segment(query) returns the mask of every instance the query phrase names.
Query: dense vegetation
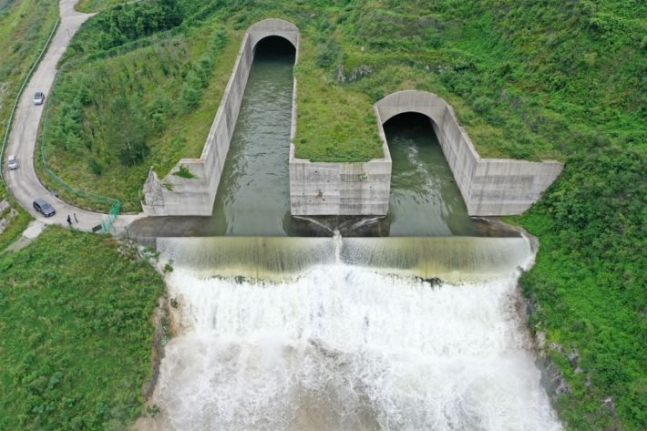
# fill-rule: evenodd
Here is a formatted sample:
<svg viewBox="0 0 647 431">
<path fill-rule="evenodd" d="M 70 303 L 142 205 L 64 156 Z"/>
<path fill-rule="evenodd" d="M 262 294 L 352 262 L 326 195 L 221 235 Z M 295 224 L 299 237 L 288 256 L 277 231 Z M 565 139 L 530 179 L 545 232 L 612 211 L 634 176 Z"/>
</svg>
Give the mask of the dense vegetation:
<svg viewBox="0 0 647 431">
<path fill-rule="evenodd" d="M 204 2 L 144 0 L 99 14 L 75 37 L 54 95 L 45 132 L 49 160 L 58 173 L 71 184 L 125 200 L 127 209 L 138 210 L 137 194 L 151 164 L 164 176 L 180 157 L 198 157 L 246 27 L 265 17 L 281 17 L 295 23 L 303 31 L 296 74 L 299 82 L 297 156 L 319 160 L 366 160 L 380 152 L 370 103 L 394 91 L 413 88 L 431 91 L 449 100 L 483 156 L 534 159 L 553 157 L 567 163 L 563 175 L 530 212 L 518 220 L 542 241 L 536 265 L 522 280 L 525 293 L 533 300 L 532 328 L 545 333 L 553 360 L 563 372 L 570 389 L 555 401 L 568 430 L 647 430 L 647 256 L 646 249 L 647 228 L 647 3 L 637 0 L 596 1 L 442 0 L 430 1 L 406 0 L 309 1 L 213 0 Z M 137 25 L 137 17 L 153 3 L 162 20 L 153 29 Z M 85 6 L 99 8 L 117 1 L 89 0 Z M 577 362 L 566 356 L 575 348 Z"/>
<path fill-rule="evenodd" d="M 0 430 L 36 430 L 125 429 L 141 411 L 144 399 L 141 387 L 152 374 L 150 362 L 153 328 L 152 321 L 153 311 L 164 288 L 162 279 L 145 260 L 139 259 L 134 249 L 119 245 L 112 239 L 51 226 L 32 244 L 18 252 L 0 254 L 0 271 L 2 278 L 0 285 L 0 364 Z"/>
<path fill-rule="evenodd" d="M 21 84 L 33 63 L 40 53 L 58 18 L 58 7 L 54 2 L 47 0 L 28 0 L 6 1 L 0 0 L 0 50 L 2 57 L 0 64 L 0 139 L 4 138 L 10 112 Z"/>
<path fill-rule="evenodd" d="M 647 246 L 647 164 L 644 152 L 627 146 L 607 148 L 583 141 L 580 155 L 571 158 L 562 177 L 530 214 L 520 220 L 541 242 L 537 265 L 521 279 L 525 292 L 538 307 L 530 317 L 532 330 L 547 332 L 549 342 L 557 342 L 564 349 L 554 348 L 549 352 L 565 374 L 572 393 L 558 399 L 560 413 L 572 429 L 593 430 L 604 429 L 647 430 L 647 272 L 647 258 L 644 252 Z M 573 351 L 580 359 L 573 360 Z"/>
<path fill-rule="evenodd" d="M 0 52 L 2 52 L 2 60 L 0 64 L 0 119 L 0 131 L 4 137 L 4 129 L 8 115 L 22 80 L 37 57 L 50 33 L 58 17 L 58 7 L 56 3 L 49 0 L 0 0 Z"/>
<path fill-rule="evenodd" d="M 520 4 L 508 1 L 462 2 L 396 2 L 384 0 L 298 2 L 298 8 L 287 2 L 245 1 L 196 3 L 183 0 L 148 0 L 111 8 L 91 19 L 71 44 L 51 118 L 52 131 L 46 127 L 47 152 L 56 171 L 69 182 L 124 200 L 126 210 L 137 210 L 140 188 L 151 165 L 164 176 L 180 157 L 198 157 L 245 28 L 268 16 L 285 18 L 298 25 L 302 32 L 299 61 L 295 71 L 298 81 L 297 157 L 326 161 L 366 160 L 380 155 L 381 149 L 371 104 L 390 92 L 413 88 L 432 91 L 451 101 L 482 156 L 566 160 L 576 137 L 587 140 L 615 139 L 619 144 L 642 142 L 647 134 L 643 104 L 645 40 L 641 6 L 631 7 L 632 16 L 622 6 L 573 3 Z M 224 45 L 214 51 L 208 38 L 215 31 Z M 109 134 L 124 118 L 129 118 L 120 134 Z M 155 17 L 155 25 L 141 25 L 145 13 Z M 97 84 L 89 77 L 102 76 Z"/>
</svg>

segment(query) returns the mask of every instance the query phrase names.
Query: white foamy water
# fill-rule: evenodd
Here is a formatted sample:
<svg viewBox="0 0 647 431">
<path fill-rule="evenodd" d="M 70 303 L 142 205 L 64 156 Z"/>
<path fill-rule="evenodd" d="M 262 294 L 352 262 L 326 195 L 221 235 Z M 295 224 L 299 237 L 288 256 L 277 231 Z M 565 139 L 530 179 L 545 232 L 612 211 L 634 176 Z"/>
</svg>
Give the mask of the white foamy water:
<svg viewBox="0 0 647 431">
<path fill-rule="evenodd" d="M 516 312 L 516 277 L 514 270 L 481 282 L 434 286 L 418 279 L 385 275 L 339 263 L 312 267 L 296 280 L 276 283 L 213 278 L 199 279 L 191 269 L 176 268 L 169 276 L 169 295 L 179 301 L 176 318 L 184 332 L 168 343 L 153 401 L 162 412 L 146 424 L 147 429 L 174 430 L 477 430 L 546 431 L 561 430 L 540 383 L 522 320 Z"/>
</svg>

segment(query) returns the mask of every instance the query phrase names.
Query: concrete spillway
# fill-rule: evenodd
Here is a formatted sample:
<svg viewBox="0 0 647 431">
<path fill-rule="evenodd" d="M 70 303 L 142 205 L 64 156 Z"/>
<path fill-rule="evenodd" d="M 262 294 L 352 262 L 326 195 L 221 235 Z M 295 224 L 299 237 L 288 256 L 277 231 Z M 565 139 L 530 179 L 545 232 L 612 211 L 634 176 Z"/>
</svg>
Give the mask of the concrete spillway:
<svg viewBox="0 0 647 431">
<path fill-rule="evenodd" d="M 522 236 L 500 238 L 403 236 L 392 238 L 368 238 L 263 236 L 254 228 L 286 232 L 281 220 L 286 209 L 275 195 L 271 205 L 258 204 L 258 215 L 247 210 L 256 202 L 240 190 L 254 182 L 260 168 L 253 168 L 251 175 L 234 173 L 216 202 L 216 220 L 225 223 L 216 229 L 222 235 L 254 235 L 155 239 L 161 266 L 170 265 L 174 270 L 167 273 L 170 321 L 176 335 L 166 346 L 152 403 L 159 407 L 159 415 L 141 420 L 141 430 L 319 430 L 562 431 L 540 383 L 540 373 L 534 366 L 531 340 L 526 330 L 517 283 L 518 275 L 531 264 L 535 254 L 530 241 Z M 297 162 L 290 157 L 290 182 L 297 163 L 309 188 L 321 180 L 339 192 L 325 207 L 343 214 L 344 201 L 370 212 L 376 202 L 365 187 L 376 184 L 359 178 L 353 166 L 308 173 L 315 164 Z M 324 208 L 307 203 L 316 189 L 300 189 L 302 208 L 318 210 Z M 304 216 L 301 221 L 314 224 L 331 233 L 337 225 Z M 231 159 L 235 165 L 250 162 L 244 157 L 260 155 L 256 150 L 245 150 Z M 380 217 L 351 222 L 349 231 L 376 222 Z M 335 189 L 335 178 L 346 178 L 345 188 Z M 448 235 L 453 214 L 442 219 Z M 384 169 L 387 158 L 370 166 Z M 372 181 L 384 181 L 387 176 L 371 175 Z M 290 201 L 293 205 L 295 188 L 290 184 Z M 412 226 L 412 235 L 427 234 Z M 352 203 L 358 192 L 362 202 Z M 406 223 L 406 207 L 400 216 Z"/>
<path fill-rule="evenodd" d="M 176 265 L 187 268 L 200 277 L 231 277 L 238 276 L 276 280 L 294 279 L 318 265 L 341 264 L 367 268 L 377 272 L 425 278 L 440 278 L 446 281 L 458 282 L 468 279 L 485 278 L 503 271 L 513 271 L 526 265 L 531 251 L 527 238 L 481 238 L 469 237 L 423 238 L 409 237 L 387 238 L 300 238 L 272 237 L 209 237 L 205 238 L 158 238 L 157 249 Z"/>
</svg>

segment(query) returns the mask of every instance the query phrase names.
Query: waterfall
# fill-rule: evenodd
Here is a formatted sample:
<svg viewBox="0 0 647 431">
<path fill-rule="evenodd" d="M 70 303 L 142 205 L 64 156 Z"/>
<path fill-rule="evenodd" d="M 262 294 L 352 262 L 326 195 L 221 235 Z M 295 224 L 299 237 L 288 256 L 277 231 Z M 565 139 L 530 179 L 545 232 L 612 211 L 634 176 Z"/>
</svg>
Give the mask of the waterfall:
<svg viewBox="0 0 647 431">
<path fill-rule="evenodd" d="M 467 279 L 481 278 L 528 266 L 532 259 L 532 253 L 529 241 L 525 238 L 439 237 L 351 238 L 342 239 L 337 230 L 332 238 L 248 237 L 162 238 L 157 239 L 157 249 L 175 265 L 189 268 L 201 277 L 227 277 L 238 276 L 271 279 L 292 279 L 302 274 L 314 266 L 339 262 L 354 266 L 367 267 L 379 272 L 424 278 L 439 278 L 446 281 L 457 282 Z"/>
<path fill-rule="evenodd" d="M 172 318 L 180 333 L 167 344 L 153 401 L 162 413 L 147 422 L 149 429 L 172 430 L 477 430 L 544 431 L 561 430 L 540 383 L 523 317 L 518 314 L 520 300 L 516 286 L 519 270 L 532 262 L 533 252 L 526 238 L 445 238 L 343 239 L 337 235 L 333 238 L 206 238 L 158 239 L 162 262 L 173 259 L 174 270 L 168 275 L 169 295 L 179 303 Z M 236 261 L 238 273 L 219 274 Z"/>
<path fill-rule="evenodd" d="M 174 270 L 166 274 L 171 308 L 170 322 L 177 335 L 166 345 L 151 403 L 158 406 L 160 412 L 137 423 L 140 430 L 297 431 L 557 431 L 562 429 L 541 386 L 521 308 L 517 284 L 518 275 L 531 264 L 535 253 L 527 237 L 492 238 L 472 237 L 489 232 L 473 225 L 440 148 L 424 144 L 419 152 L 411 136 L 390 142 L 395 168 L 389 218 L 301 217 L 297 222 L 289 214 L 287 157 L 292 97 L 291 63 L 273 69 L 273 79 L 286 78 L 283 91 L 269 81 L 253 82 L 259 74 L 250 74 L 251 93 L 260 96 L 241 108 L 234 141 L 225 166 L 209 229 L 189 225 L 188 235 L 207 234 L 230 236 L 195 238 L 157 238 L 161 266 L 170 265 Z M 147 231 L 168 234 L 170 228 L 162 226 Z M 307 234 L 333 237 L 286 237 Z M 392 238 L 364 238 L 368 235 Z"/>
</svg>

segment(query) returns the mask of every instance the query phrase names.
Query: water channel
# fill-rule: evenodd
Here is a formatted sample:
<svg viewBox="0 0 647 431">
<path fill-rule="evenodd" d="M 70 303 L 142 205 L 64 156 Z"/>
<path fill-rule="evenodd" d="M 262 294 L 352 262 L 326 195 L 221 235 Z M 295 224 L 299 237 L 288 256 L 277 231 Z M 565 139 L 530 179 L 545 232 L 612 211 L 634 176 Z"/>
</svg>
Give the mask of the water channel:
<svg viewBox="0 0 647 431">
<path fill-rule="evenodd" d="M 289 184 L 288 159 L 290 136 L 293 81 L 292 72 L 295 59 L 294 47 L 282 39 L 268 38 L 257 45 L 254 65 L 251 70 L 243 101 L 216 197 L 212 221 L 214 235 L 259 235 L 263 236 L 286 235 L 289 225 Z"/>
<path fill-rule="evenodd" d="M 387 128 L 394 164 L 392 211 L 386 219 L 350 223 L 336 219 L 313 220 L 325 227 L 306 238 L 294 234 L 315 222 L 301 219 L 296 230 L 288 208 L 287 152 L 292 81 L 290 60 L 286 57 L 257 56 L 212 218 L 202 219 L 217 236 L 200 235 L 156 240 L 162 264 L 171 263 L 174 270 L 166 276 L 170 296 L 178 306 L 170 309 L 170 321 L 176 335 L 166 346 L 152 403 L 157 405 L 161 413 L 140 423 L 141 430 L 312 430 L 557 431 L 562 429 L 542 388 L 523 314 L 517 280 L 521 270 L 531 265 L 535 251 L 530 240 L 522 236 L 493 238 L 479 237 L 439 156 L 426 134 L 428 124 L 418 118 L 394 119 Z M 332 232 L 344 222 L 348 226 L 376 226 L 381 238 L 346 237 Z"/>
<path fill-rule="evenodd" d="M 475 223 L 468 216 L 466 206 L 435 134 L 429 118 L 420 114 L 409 113 L 396 116 L 387 122 L 384 127 L 393 165 L 389 208 L 390 236 L 443 236 L 460 235 L 475 236 L 480 234 Z"/>
</svg>

